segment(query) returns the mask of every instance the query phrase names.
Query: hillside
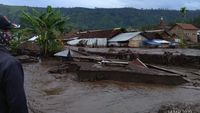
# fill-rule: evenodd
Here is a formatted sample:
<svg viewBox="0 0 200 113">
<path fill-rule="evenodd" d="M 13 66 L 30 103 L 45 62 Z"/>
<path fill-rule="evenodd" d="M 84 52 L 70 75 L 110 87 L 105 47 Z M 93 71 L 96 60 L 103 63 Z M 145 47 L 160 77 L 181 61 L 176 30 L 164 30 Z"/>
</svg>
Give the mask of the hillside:
<svg viewBox="0 0 200 113">
<path fill-rule="evenodd" d="M 106 29 L 115 27 L 134 28 L 149 27 L 147 26 L 157 25 L 159 22 L 161 17 L 163 17 L 164 18 L 165 22 L 170 23 L 177 22 L 181 22 L 183 19 L 180 14 L 180 12 L 176 10 L 156 9 L 145 9 L 125 8 L 119 8 L 113 9 L 97 8 L 93 9 L 83 8 L 55 8 L 61 11 L 63 15 L 66 15 L 70 17 L 71 21 L 76 29 Z M 29 7 L 17 6 L 12 6 L 0 5 L 0 14 L 3 14 L 8 16 L 11 20 L 22 24 L 22 21 L 21 23 L 19 17 L 20 15 L 22 10 L 29 11 L 33 8 Z M 187 20 L 192 20 L 198 16 L 200 15 L 200 11 L 198 10 L 196 11 L 188 11 L 187 16 Z M 43 10 L 43 8 L 37 8 L 35 9 L 42 10 Z"/>
</svg>

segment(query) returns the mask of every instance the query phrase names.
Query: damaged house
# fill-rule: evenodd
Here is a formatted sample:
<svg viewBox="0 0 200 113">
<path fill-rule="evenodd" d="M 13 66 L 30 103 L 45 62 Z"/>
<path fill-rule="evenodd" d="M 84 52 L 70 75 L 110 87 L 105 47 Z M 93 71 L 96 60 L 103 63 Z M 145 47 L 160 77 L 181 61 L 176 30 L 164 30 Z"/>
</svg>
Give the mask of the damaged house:
<svg viewBox="0 0 200 113">
<path fill-rule="evenodd" d="M 150 30 L 148 31 L 144 31 L 141 35 L 150 40 L 154 39 L 158 39 L 170 41 L 174 41 L 173 40 L 170 34 L 165 30 Z"/>
<path fill-rule="evenodd" d="M 124 30 L 120 28 L 114 28 L 116 29 L 106 30 L 93 30 L 81 32 L 79 32 L 68 34 L 65 36 L 64 36 L 63 40 L 68 40 L 67 43 L 67 45 L 78 46 L 96 47 L 106 47 L 108 43 L 108 40 L 117 35 L 123 32 L 124 32 Z M 69 39 L 73 39 L 71 40 L 69 42 Z"/>
<path fill-rule="evenodd" d="M 149 30 L 151 31 L 146 31 L 141 34 L 143 36 L 148 40 L 145 40 L 143 44 L 144 44 L 145 47 L 159 47 L 166 48 L 170 47 L 171 42 L 174 42 L 174 40 L 168 32 L 164 30 Z"/>
</svg>

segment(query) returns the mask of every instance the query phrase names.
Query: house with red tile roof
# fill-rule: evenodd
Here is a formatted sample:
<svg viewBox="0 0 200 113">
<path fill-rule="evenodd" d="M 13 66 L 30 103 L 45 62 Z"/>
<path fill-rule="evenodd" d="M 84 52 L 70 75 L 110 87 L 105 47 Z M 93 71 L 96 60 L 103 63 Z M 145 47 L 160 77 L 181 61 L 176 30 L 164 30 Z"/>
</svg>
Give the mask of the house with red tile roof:
<svg viewBox="0 0 200 113">
<path fill-rule="evenodd" d="M 197 34 L 198 28 L 191 24 L 181 23 L 176 23 L 175 26 L 174 26 L 170 29 L 170 33 L 172 34 L 176 34 L 179 38 L 182 38 L 187 41 L 193 42 L 197 43 L 195 42 L 198 42 L 197 38 Z"/>
</svg>

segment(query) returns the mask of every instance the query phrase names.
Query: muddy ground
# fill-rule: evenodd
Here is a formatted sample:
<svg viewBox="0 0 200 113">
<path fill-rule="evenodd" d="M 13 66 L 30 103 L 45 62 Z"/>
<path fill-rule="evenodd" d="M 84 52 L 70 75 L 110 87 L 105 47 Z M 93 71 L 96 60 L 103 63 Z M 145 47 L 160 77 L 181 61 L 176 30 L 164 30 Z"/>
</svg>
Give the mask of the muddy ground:
<svg viewBox="0 0 200 113">
<path fill-rule="evenodd" d="M 49 74 L 48 71 L 52 66 L 59 65 L 59 62 L 50 60 L 51 61 L 44 61 L 41 63 L 35 63 L 23 64 L 24 69 L 25 73 L 25 88 L 27 96 L 30 113 L 200 113 L 200 88 L 198 85 L 196 86 L 192 83 L 179 86 L 168 86 L 158 85 L 142 84 L 126 83 L 110 81 L 88 82 L 78 82 L 73 80 L 74 74 L 70 73 L 66 74 Z M 192 79 L 197 80 L 200 76 L 191 74 L 191 72 L 198 72 L 198 69 L 189 69 L 173 67 L 166 67 L 176 69 L 183 72 L 188 72 Z"/>
</svg>

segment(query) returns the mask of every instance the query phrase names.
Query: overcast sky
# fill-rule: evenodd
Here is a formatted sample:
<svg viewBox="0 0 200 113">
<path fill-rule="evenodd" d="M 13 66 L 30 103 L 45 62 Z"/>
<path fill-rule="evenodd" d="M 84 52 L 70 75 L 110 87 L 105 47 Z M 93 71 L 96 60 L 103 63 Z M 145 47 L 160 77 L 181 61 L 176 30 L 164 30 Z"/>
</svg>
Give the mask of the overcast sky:
<svg viewBox="0 0 200 113">
<path fill-rule="evenodd" d="M 48 5 L 50 5 L 54 7 L 79 7 L 96 8 L 94 7 L 103 8 L 114 8 L 129 7 L 149 9 L 152 8 L 156 9 L 158 8 L 175 9 L 179 9 L 184 6 L 188 8 L 187 9 L 191 10 L 200 9 L 200 0 L 0 0 L 0 4 L 12 5 L 29 6 L 45 7 Z"/>
</svg>

